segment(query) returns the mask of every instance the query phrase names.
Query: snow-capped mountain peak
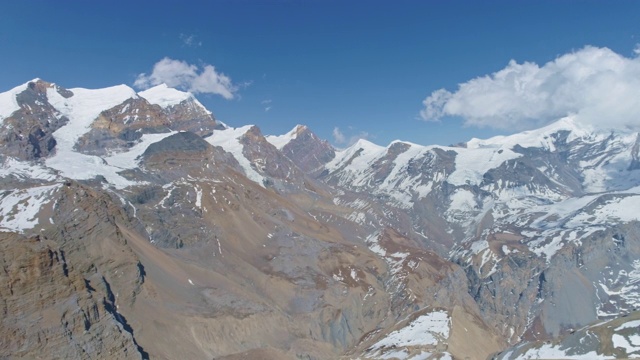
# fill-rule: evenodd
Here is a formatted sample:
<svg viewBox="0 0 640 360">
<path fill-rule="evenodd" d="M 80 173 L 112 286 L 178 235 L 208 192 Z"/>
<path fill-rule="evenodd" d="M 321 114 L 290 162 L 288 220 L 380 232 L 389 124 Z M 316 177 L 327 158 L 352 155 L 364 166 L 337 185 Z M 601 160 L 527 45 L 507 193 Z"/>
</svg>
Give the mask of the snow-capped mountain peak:
<svg viewBox="0 0 640 360">
<path fill-rule="evenodd" d="M 7 91 L 0 94 L 0 122 L 11 115 L 11 114 L 20 109 L 16 96 L 26 90 L 29 84 L 40 80 L 37 78 L 31 81 L 15 87 Z"/>
<path fill-rule="evenodd" d="M 284 148 L 288 143 L 297 138 L 300 133 L 308 129 L 306 126 L 298 124 L 291 130 L 285 134 L 281 135 L 269 135 L 265 137 L 270 143 L 280 150 Z"/>
<path fill-rule="evenodd" d="M 180 91 L 180 90 L 170 87 L 164 83 L 158 85 L 137 93 L 152 104 L 158 105 L 164 109 L 167 109 L 177 105 L 185 101 L 190 101 L 198 108 L 208 114 L 212 113 L 195 98 L 191 92 Z"/>
<path fill-rule="evenodd" d="M 87 132 L 92 122 L 99 116 L 101 112 L 116 106 L 128 99 L 137 97 L 136 92 L 131 88 L 125 85 L 116 86 L 100 89 L 88 89 L 80 88 L 68 89 L 74 94 L 68 98 L 63 96 L 54 88 L 47 89 L 47 97 L 51 105 L 58 110 L 61 114 L 69 119 L 69 123 L 54 134 L 58 143 L 58 150 L 63 152 L 72 149 L 79 137 Z"/>
<path fill-rule="evenodd" d="M 162 84 L 155 86 L 143 91 L 139 92 L 139 95 L 144 98 L 152 104 L 156 104 L 164 108 L 178 104 L 184 101 L 193 97 L 191 93 L 178 90 L 174 88 L 168 87 L 164 82 Z"/>
</svg>

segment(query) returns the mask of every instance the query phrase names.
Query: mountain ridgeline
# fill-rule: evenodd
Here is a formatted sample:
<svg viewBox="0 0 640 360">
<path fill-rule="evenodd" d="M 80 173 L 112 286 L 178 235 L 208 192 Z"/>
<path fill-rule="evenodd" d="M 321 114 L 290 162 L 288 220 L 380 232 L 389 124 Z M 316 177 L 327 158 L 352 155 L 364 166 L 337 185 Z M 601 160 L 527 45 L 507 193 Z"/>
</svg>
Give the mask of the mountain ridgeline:
<svg viewBox="0 0 640 360">
<path fill-rule="evenodd" d="M 608 358 L 640 356 L 640 134 L 630 130 L 603 130 L 584 125 L 570 116 L 539 129 L 485 140 L 475 139 L 456 147 L 426 146 L 396 140 L 385 147 L 362 140 L 339 151 L 301 124 L 282 136 L 264 135 L 256 125 L 232 128 L 221 123 L 190 94 L 161 85 L 139 93 L 124 85 L 101 89 L 68 89 L 36 78 L 0 95 L 0 254 L 1 358 L 24 359 L 40 356 L 70 359 L 362 359 Z"/>
</svg>

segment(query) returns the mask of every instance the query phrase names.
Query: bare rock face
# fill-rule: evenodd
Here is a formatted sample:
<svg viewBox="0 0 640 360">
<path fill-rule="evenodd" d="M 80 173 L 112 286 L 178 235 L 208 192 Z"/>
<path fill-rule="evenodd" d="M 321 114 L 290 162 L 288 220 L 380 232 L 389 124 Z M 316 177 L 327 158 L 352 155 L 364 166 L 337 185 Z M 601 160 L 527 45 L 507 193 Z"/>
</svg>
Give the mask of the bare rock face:
<svg viewBox="0 0 640 360">
<path fill-rule="evenodd" d="M 367 245 L 387 263 L 388 272 L 381 274 L 384 281 L 386 293 L 390 294 L 390 310 L 396 322 L 387 323 L 384 327 L 366 335 L 350 352 L 354 357 L 358 354 L 367 358 L 386 358 L 397 352 L 405 357 L 429 353 L 443 356 L 447 353 L 457 358 L 473 357 L 483 358 L 503 347 L 505 343 L 482 318 L 480 310 L 470 295 L 463 290 L 467 280 L 463 270 L 455 264 L 443 259 L 434 252 L 420 249 L 419 244 L 392 229 L 385 229 L 379 233 L 368 238 Z M 439 319 L 429 327 L 419 330 L 421 322 L 433 315 L 438 315 Z M 422 333 L 441 326 L 441 332 L 436 331 L 433 340 L 428 340 L 431 335 Z M 409 336 L 413 329 L 422 335 L 415 337 Z M 482 338 L 483 342 L 474 342 L 475 338 Z"/>
<path fill-rule="evenodd" d="M 190 98 L 179 103 L 165 108 L 155 104 L 150 103 L 142 97 L 129 98 L 121 104 L 102 112 L 97 119 L 93 121 L 91 130 L 82 136 L 76 145 L 78 151 L 93 155 L 105 155 L 112 151 L 121 151 L 134 146 L 144 134 L 164 133 L 172 131 L 186 131 L 194 133 L 202 137 L 212 133 L 217 124 L 212 115 Z"/>
<path fill-rule="evenodd" d="M 206 153 L 212 151 L 213 147 L 196 134 L 189 132 L 179 132 L 149 146 L 142 155 L 142 157 L 146 163 L 155 163 L 162 162 L 174 165 L 181 165 L 174 162 L 173 156 L 181 156 L 184 158 L 190 157 L 194 159 L 198 159 L 205 163 L 213 160 L 205 156 Z"/>
<path fill-rule="evenodd" d="M 70 91 L 40 80 L 28 83 L 24 91 L 16 94 L 16 101 L 20 108 L 3 121 L 0 125 L 0 144 L 3 148 L 2 156 L 8 156 L 23 160 L 32 160 L 48 156 L 54 150 L 56 142 L 52 135 L 54 131 L 67 123 L 67 119 L 59 115 L 57 110 L 48 103 L 46 93 L 48 89 L 54 89 L 64 96 L 71 96 Z"/>
<path fill-rule="evenodd" d="M 121 104 L 102 112 L 92 124 L 91 129 L 78 140 L 75 148 L 84 153 L 94 155 L 105 155 L 110 151 L 124 149 L 131 147 L 146 133 L 159 133 L 171 131 L 171 122 L 159 106 L 151 104 L 143 98 L 138 97 L 128 99 Z"/>
<path fill-rule="evenodd" d="M 196 100 L 192 96 L 176 105 L 163 108 L 163 112 L 168 119 L 170 119 L 172 125 L 170 129 L 177 131 L 187 131 L 195 133 L 202 137 L 205 137 L 211 135 L 215 129 L 219 129 L 220 125 L 215 120 L 214 116 Z"/>
<path fill-rule="evenodd" d="M 312 132 L 306 126 L 298 125 L 295 130 L 295 137 L 288 142 L 281 150 L 283 154 L 293 161 L 299 169 L 306 173 L 312 173 L 317 170 L 330 161 L 335 157 L 335 151 L 328 141 L 320 139 Z"/>
<path fill-rule="evenodd" d="M 3 318 L 1 322 L 2 331 L 0 355 L 15 358 L 34 358 L 46 353 L 49 358 L 81 359 L 90 358 L 137 359 L 143 358 L 130 334 L 123 329 L 123 324 L 119 322 L 109 293 L 104 283 L 97 284 L 96 288 L 65 260 L 64 252 L 54 243 L 41 237 L 27 238 L 17 235 L 3 235 L 1 241 L 2 247 L 2 265 L 5 271 L 0 277 L 3 303 Z"/>
<path fill-rule="evenodd" d="M 272 184 L 267 184 L 282 190 L 293 187 L 299 189 L 303 187 L 304 179 L 305 175 L 295 164 L 274 146 L 266 140 L 257 126 L 253 126 L 241 137 L 240 142 L 243 146 L 243 155 L 249 160 L 259 173 L 264 174 Z"/>
<path fill-rule="evenodd" d="M 503 360 L 527 358 L 614 358 L 618 359 L 627 358 L 637 358 L 640 354 L 640 345 L 637 340 L 640 335 L 640 312 L 636 311 L 619 318 L 607 321 L 601 321 L 565 334 L 553 340 L 524 342 L 495 354 L 492 358 Z"/>
<path fill-rule="evenodd" d="M 57 193 L 56 204 L 50 214 L 50 222 L 59 222 L 60 227 L 49 225 L 41 228 L 41 235 L 31 236 L 0 232 L 1 265 L 4 270 L 0 276 L 0 285 L 3 311 L 0 355 L 15 358 L 35 358 L 44 354 L 49 358 L 84 359 L 112 358 L 117 359 L 140 359 L 149 358 L 147 354 L 134 338 L 132 328 L 119 310 L 120 302 L 132 302 L 143 281 L 135 255 L 122 242 L 114 221 L 121 216 L 114 206 L 105 206 L 108 197 L 100 196 L 85 188 L 70 184 Z"/>
</svg>

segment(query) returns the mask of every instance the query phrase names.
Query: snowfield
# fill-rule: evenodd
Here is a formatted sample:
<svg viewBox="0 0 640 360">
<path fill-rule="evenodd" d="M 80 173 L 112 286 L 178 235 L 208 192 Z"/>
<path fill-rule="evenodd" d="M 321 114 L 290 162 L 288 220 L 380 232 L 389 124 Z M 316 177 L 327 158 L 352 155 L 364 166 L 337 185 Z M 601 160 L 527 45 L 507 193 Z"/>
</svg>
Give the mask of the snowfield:
<svg viewBox="0 0 640 360">
<path fill-rule="evenodd" d="M 412 347 L 425 347 L 425 350 L 431 349 L 435 352 L 435 346 L 442 342 L 444 344 L 449 337 L 451 324 L 451 319 L 446 311 L 438 310 L 420 316 L 402 328 L 390 333 L 384 338 L 377 342 L 367 351 L 367 355 L 370 356 L 383 359 L 396 358 L 403 360 L 409 358 L 409 353 L 401 348 Z M 415 356 L 410 359 L 416 359 Z"/>
<path fill-rule="evenodd" d="M 248 132 L 254 125 L 248 125 L 238 128 L 228 128 L 224 130 L 220 130 L 214 131 L 214 134 L 204 139 L 214 146 L 220 146 L 226 151 L 232 154 L 239 163 L 244 171 L 246 176 L 253 181 L 264 187 L 264 177 L 257 172 L 252 166 L 251 162 L 244 156 L 243 151 L 244 147 L 240 142 L 240 138 Z"/>
</svg>

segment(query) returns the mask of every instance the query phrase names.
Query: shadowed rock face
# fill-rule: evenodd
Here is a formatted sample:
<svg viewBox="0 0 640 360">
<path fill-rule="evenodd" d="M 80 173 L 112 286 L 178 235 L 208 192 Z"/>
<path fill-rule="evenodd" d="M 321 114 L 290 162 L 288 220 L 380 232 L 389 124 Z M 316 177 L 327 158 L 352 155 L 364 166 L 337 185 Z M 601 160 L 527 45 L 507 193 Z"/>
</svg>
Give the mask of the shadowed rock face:
<svg viewBox="0 0 640 360">
<path fill-rule="evenodd" d="M 91 129 L 79 139 L 76 145 L 77 150 L 84 153 L 94 155 L 106 155 L 109 151 L 126 149 L 134 145 L 144 133 L 159 133 L 168 132 L 173 128 L 171 120 L 158 105 L 152 105 L 143 98 L 137 97 L 128 99 L 121 104 L 102 112 L 92 124 Z"/>
<path fill-rule="evenodd" d="M 54 88 L 52 84 L 40 80 L 28 83 L 27 88 L 22 92 L 16 95 L 16 100 L 20 108 L 3 121 L 0 127 L 0 144 L 3 148 L 2 155 L 24 160 L 32 160 L 48 156 L 54 150 L 56 142 L 52 135 L 54 131 L 67 123 L 66 117 L 57 117 L 57 111 L 48 103 L 46 93 L 47 89 Z M 62 94 L 70 95 L 70 91 L 56 86 L 55 89 Z"/>
<path fill-rule="evenodd" d="M 143 134 L 164 133 L 171 131 L 191 132 L 201 136 L 209 136 L 217 126 L 214 117 L 192 100 L 188 99 L 178 104 L 165 108 L 150 103 L 142 97 L 129 98 L 121 104 L 102 112 L 92 124 L 91 130 L 81 137 L 76 145 L 77 149 L 83 153 L 95 155 L 106 155 L 109 151 L 126 149 L 134 145 Z"/>
<path fill-rule="evenodd" d="M 296 165 L 273 145 L 266 140 L 257 126 L 253 126 L 241 137 L 240 142 L 243 146 L 243 154 L 251 163 L 255 170 L 267 177 L 270 185 L 283 192 L 293 191 L 299 191 L 303 186 L 305 175 Z"/>
<path fill-rule="evenodd" d="M 287 143 L 282 149 L 282 153 L 290 159 L 303 171 L 308 173 L 312 173 L 317 170 L 330 161 L 335 157 L 335 151 L 331 145 L 325 140 L 321 140 L 305 126 L 298 126 L 296 129 L 296 137 Z"/>
<path fill-rule="evenodd" d="M 151 144 L 145 151 L 142 156 L 145 158 L 165 153 L 178 152 L 203 153 L 212 147 L 212 146 L 196 134 L 189 132 L 180 132 L 163 139 L 156 143 Z"/>
</svg>

